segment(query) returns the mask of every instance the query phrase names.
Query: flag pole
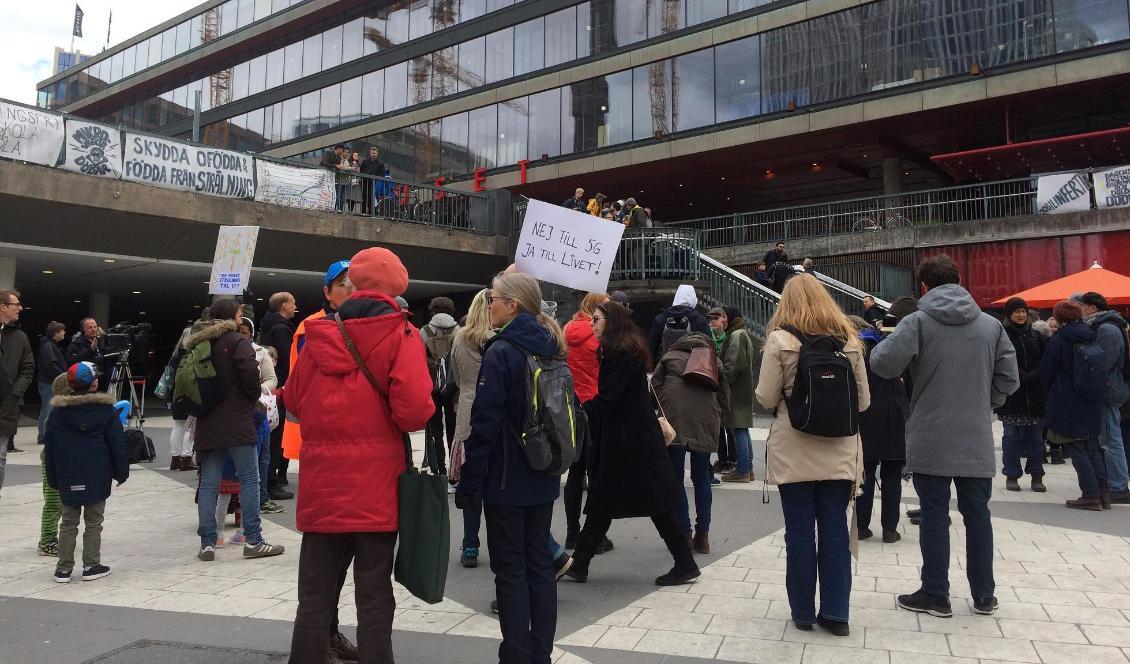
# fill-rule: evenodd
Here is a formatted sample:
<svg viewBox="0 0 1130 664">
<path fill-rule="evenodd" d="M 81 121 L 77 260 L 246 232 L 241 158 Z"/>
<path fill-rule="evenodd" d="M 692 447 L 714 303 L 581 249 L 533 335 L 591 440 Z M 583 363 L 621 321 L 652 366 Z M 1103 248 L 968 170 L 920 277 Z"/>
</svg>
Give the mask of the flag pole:
<svg viewBox="0 0 1130 664">
<path fill-rule="evenodd" d="M 75 36 L 73 26 L 72 27 L 72 36 L 70 48 L 70 52 L 74 54 L 74 40 Z M 75 7 L 75 14 L 77 14 L 78 8 L 77 1 Z M 73 22 L 73 15 L 72 17 L 72 24 Z"/>
<path fill-rule="evenodd" d="M 107 31 L 106 45 L 104 49 L 109 47 L 110 41 L 111 30 L 112 20 L 112 8 L 109 13 Z"/>
</svg>

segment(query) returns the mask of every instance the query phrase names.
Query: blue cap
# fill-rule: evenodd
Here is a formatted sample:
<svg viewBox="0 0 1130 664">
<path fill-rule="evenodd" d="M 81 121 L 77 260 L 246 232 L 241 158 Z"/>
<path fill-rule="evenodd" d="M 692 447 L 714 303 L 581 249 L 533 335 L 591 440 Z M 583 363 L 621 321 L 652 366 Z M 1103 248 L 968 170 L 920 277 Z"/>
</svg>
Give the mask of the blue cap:
<svg viewBox="0 0 1130 664">
<path fill-rule="evenodd" d="M 350 261 L 346 260 L 341 260 L 331 264 L 327 270 L 325 275 L 324 284 L 327 287 L 344 272 L 348 270 L 350 266 Z"/>
</svg>

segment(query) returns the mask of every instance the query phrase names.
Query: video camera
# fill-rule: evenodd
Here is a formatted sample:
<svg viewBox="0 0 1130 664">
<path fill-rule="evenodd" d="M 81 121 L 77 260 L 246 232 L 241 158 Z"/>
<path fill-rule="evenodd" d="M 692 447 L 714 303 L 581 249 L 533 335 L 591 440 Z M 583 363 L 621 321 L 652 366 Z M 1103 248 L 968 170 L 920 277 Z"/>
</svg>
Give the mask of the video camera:
<svg viewBox="0 0 1130 664">
<path fill-rule="evenodd" d="M 101 348 L 102 357 L 113 357 L 128 354 L 135 346 L 147 346 L 151 334 L 152 324 L 144 322 L 135 324 L 128 322 L 121 322 L 107 329 Z"/>
</svg>

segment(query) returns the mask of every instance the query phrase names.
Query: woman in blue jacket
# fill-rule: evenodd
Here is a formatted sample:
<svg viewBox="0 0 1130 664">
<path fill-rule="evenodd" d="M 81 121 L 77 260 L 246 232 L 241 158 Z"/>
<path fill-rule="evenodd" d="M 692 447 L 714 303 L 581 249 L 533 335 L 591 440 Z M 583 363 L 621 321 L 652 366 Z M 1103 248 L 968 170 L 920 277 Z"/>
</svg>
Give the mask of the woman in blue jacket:
<svg viewBox="0 0 1130 664">
<path fill-rule="evenodd" d="M 500 274 L 494 279 L 488 301 L 492 325 L 500 330 L 484 350 L 471 417 L 471 431 L 465 443 L 465 459 L 456 493 L 456 507 L 464 508 L 475 498 L 482 498 L 487 531 L 487 545 L 495 580 L 502 639 L 499 649 L 499 664 L 549 664 L 555 631 L 557 608 L 554 554 L 549 545 L 553 504 L 559 495 L 559 477 L 531 469 L 517 438 L 510 432 L 523 430 L 526 410 L 527 355 L 564 358 L 566 348 L 561 329 L 553 319 L 541 312 L 541 293 L 537 281 L 528 275 L 514 272 Z"/>
</svg>

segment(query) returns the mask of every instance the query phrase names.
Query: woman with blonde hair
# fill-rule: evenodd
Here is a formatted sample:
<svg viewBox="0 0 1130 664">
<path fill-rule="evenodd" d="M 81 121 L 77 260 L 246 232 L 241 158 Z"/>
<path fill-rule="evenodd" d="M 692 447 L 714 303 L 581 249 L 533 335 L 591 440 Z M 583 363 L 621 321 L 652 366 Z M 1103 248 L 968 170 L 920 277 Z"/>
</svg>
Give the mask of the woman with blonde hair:
<svg viewBox="0 0 1130 664">
<path fill-rule="evenodd" d="M 803 338 L 829 337 L 849 360 L 855 383 L 858 412 L 868 409 L 870 399 L 862 344 L 853 325 L 815 277 L 802 273 L 788 280 L 782 291 L 780 305 L 770 321 L 756 393 L 759 404 L 776 413 L 767 439 L 767 482 L 778 486 L 785 523 L 786 557 L 786 588 L 795 627 L 808 632 L 816 622 L 836 636 L 847 636 L 851 570 L 847 508 L 861 476 L 862 450 L 859 435 L 832 438 L 805 433 L 792 427 L 786 400 L 793 392 Z M 816 610 L 815 597 L 818 577 L 820 589 L 820 609 Z M 849 396 L 842 407 L 852 407 Z"/>
<path fill-rule="evenodd" d="M 523 430 L 527 406 L 528 355 L 563 358 L 567 352 L 563 334 L 556 322 L 541 311 L 541 291 L 534 277 L 516 272 L 497 274 L 486 298 L 491 326 L 500 330 L 484 349 L 470 419 L 470 430 L 464 443 L 465 458 L 456 492 L 456 506 L 464 510 L 481 499 L 487 527 L 487 542 L 496 589 L 502 637 L 499 661 L 549 664 L 556 625 L 557 599 L 553 552 L 549 548 L 552 511 L 560 489 L 559 477 L 531 469 L 515 432 Z"/>
</svg>

